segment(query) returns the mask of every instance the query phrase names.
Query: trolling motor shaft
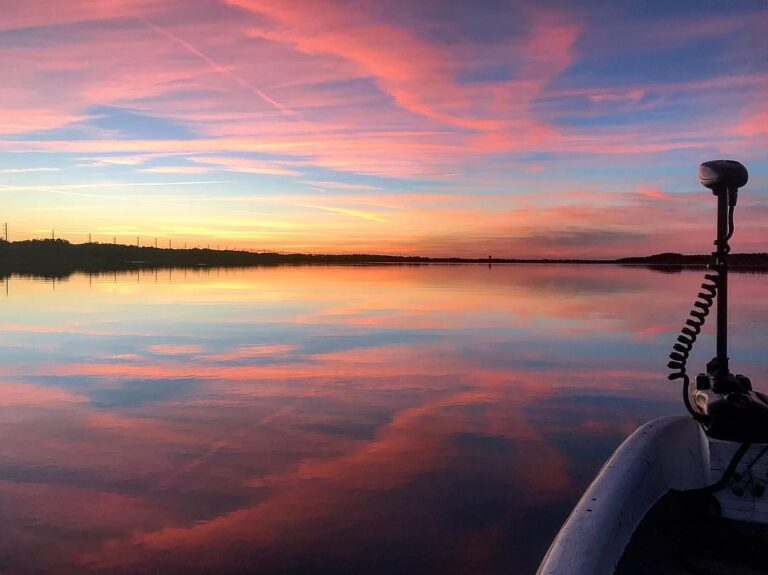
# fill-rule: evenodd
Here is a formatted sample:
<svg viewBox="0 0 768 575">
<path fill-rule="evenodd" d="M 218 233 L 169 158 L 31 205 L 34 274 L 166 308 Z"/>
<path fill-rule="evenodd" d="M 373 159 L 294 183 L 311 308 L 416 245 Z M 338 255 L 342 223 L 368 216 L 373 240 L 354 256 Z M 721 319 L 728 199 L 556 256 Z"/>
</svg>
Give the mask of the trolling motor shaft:
<svg viewBox="0 0 768 575">
<path fill-rule="evenodd" d="M 718 374 L 727 375 L 729 371 L 728 341 L 728 256 L 730 249 L 728 238 L 733 234 L 728 223 L 729 199 L 730 195 L 729 188 L 724 188 L 712 190 L 718 199 L 717 234 L 718 239 L 714 242 L 717 249 L 715 253 L 715 264 L 720 275 L 717 308 L 716 368 Z M 734 207 L 735 205 L 735 189 L 734 191 Z"/>
<path fill-rule="evenodd" d="M 716 160 L 700 164 L 699 177 L 702 185 L 712 190 L 714 195 L 718 198 L 717 223 L 717 237 L 715 241 L 716 251 L 712 253 L 714 260 L 713 268 L 717 273 L 717 318 L 716 357 L 708 364 L 707 375 L 715 392 L 722 393 L 734 390 L 734 384 L 738 384 L 730 373 L 729 367 L 728 346 L 728 257 L 730 250 L 729 241 L 734 231 L 733 214 L 738 198 L 738 190 L 748 182 L 748 172 L 741 163 L 731 160 Z"/>
<path fill-rule="evenodd" d="M 713 273 L 706 274 L 698 298 L 673 348 L 668 365 L 672 372 L 668 377 L 672 380 L 682 379 L 683 385 L 683 397 L 687 409 L 696 420 L 700 422 L 710 437 L 744 443 L 768 443 L 768 396 L 752 390 L 751 380 L 743 375 L 730 373 L 728 353 L 728 256 L 730 249 L 728 242 L 734 233 L 733 216 L 739 189 L 748 182 L 747 169 L 738 162 L 730 160 L 715 160 L 700 165 L 699 176 L 702 184 L 713 191 L 718 200 L 716 251 L 712 252 L 713 262 L 710 267 Z M 707 365 L 707 372 L 697 375 L 695 388 L 692 388 L 686 365 L 690 353 L 714 304 L 717 298 L 717 354 Z"/>
<path fill-rule="evenodd" d="M 707 275 L 707 279 L 713 282 L 708 294 L 700 293 L 703 304 L 696 303 L 702 313 L 691 312 L 692 317 L 701 319 L 692 337 L 680 341 L 686 344 L 683 360 L 677 364 L 678 373 L 670 377 L 683 377 L 687 389 L 689 384 L 688 377 L 685 373 L 685 362 L 715 297 L 717 297 L 717 326 L 716 355 L 707 365 L 707 373 L 697 376 L 693 402 L 689 400 L 689 390 L 685 390 L 686 404 L 711 437 L 745 443 L 768 442 L 768 396 L 754 391 L 748 377 L 730 372 L 728 352 L 728 257 L 730 250 L 729 241 L 734 232 L 733 216 L 738 197 L 738 190 L 748 182 L 748 173 L 744 165 L 732 160 L 717 160 L 700 164 L 699 176 L 702 184 L 713 191 L 718 200 L 716 251 L 712 253 L 714 261 L 711 267 L 716 274 Z M 697 321 L 688 320 L 687 325 L 693 325 Z M 702 284 L 702 288 L 707 288 L 708 284 Z"/>
</svg>

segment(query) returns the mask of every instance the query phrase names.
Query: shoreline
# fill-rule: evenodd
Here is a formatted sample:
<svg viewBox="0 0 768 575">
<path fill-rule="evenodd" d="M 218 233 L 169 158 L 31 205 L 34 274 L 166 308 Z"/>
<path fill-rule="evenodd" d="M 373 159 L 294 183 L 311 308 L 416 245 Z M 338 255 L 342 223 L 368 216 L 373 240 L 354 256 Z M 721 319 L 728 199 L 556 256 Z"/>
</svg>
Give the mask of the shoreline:
<svg viewBox="0 0 768 575">
<path fill-rule="evenodd" d="M 109 273 L 153 269 L 189 269 L 238 268 L 309 265 L 326 266 L 415 265 L 617 265 L 648 268 L 663 273 L 676 273 L 686 269 L 705 269 L 711 256 L 665 253 L 648 256 L 618 258 L 609 260 L 585 258 L 479 258 L 400 256 L 376 254 L 317 254 L 257 252 L 234 250 L 154 248 L 130 245 L 90 243 L 72 244 L 64 240 L 28 240 L 16 242 L 0 241 L 0 277 L 16 275 L 43 277 L 66 277 L 75 273 Z M 731 254 L 731 268 L 734 272 L 751 273 L 768 273 L 768 253 L 752 254 Z"/>
</svg>

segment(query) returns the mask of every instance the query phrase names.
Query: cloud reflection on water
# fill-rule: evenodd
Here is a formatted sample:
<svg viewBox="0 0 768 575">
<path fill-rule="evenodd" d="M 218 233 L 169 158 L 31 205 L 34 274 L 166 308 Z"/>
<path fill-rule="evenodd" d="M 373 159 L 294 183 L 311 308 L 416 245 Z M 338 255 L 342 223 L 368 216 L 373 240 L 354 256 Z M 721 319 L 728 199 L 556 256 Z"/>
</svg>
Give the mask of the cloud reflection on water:
<svg viewBox="0 0 768 575">
<path fill-rule="evenodd" d="M 13 278 L 0 336 L 0 421 L 5 439 L 0 445 L 0 507 L 6 530 L 0 546 L 0 563 L 8 573 L 105 571 L 109 572 L 410 573 L 531 573 L 572 504 L 612 449 L 639 423 L 657 415 L 681 412 L 678 388 L 664 380 L 665 354 L 698 284 L 699 273 L 666 274 L 612 266 L 382 266 L 258 269 L 137 284 L 130 275 L 107 281 L 75 276 L 51 290 L 47 283 Z M 734 331 L 734 360 L 743 372 L 758 375 L 765 366 L 757 347 L 764 329 L 754 319 L 766 316 L 763 276 L 734 277 L 734 323 L 751 327 Z M 704 363 L 712 349 L 705 336 L 692 363 Z"/>
</svg>

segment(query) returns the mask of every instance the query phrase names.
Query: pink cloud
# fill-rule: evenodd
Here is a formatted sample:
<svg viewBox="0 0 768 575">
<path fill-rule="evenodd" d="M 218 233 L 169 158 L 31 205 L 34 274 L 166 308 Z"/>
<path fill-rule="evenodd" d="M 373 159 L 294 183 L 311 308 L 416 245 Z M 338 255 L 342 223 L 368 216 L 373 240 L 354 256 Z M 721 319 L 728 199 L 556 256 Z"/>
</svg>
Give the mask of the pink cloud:
<svg viewBox="0 0 768 575">
<path fill-rule="evenodd" d="M 203 352 L 205 347 L 195 344 L 157 344 L 147 347 L 147 350 L 154 354 L 161 355 L 195 355 Z"/>
<path fill-rule="evenodd" d="M 485 124 L 481 119 L 467 117 L 456 113 L 455 109 L 465 105 L 465 97 L 457 83 L 450 80 L 450 61 L 443 58 L 437 49 L 399 28 L 380 23 L 369 18 L 364 12 L 347 10 L 335 3 L 314 4 L 310 6 L 302 2 L 252 2 L 248 0 L 233 0 L 231 3 L 268 16 L 280 25 L 278 29 L 254 29 L 254 34 L 279 42 L 291 44 L 301 51 L 311 54 L 331 54 L 355 63 L 363 74 L 369 75 L 405 109 L 439 120 L 467 127 Z"/>
<path fill-rule="evenodd" d="M 488 83 L 475 87 L 462 84 L 457 78 L 462 69 L 473 64 L 466 61 L 466 54 L 454 53 L 448 47 L 431 44 L 400 27 L 383 23 L 362 11 L 350 11 L 335 3 L 325 3 L 320 10 L 314 3 L 311 10 L 302 2 L 255 2 L 251 0 L 229 0 L 233 4 L 269 17 L 277 26 L 256 28 L 254 34 L 282 43 L 289 43 L 304 53 L 333 55 L 355 64 L 362 74 L 370 77 L 404 109 L 437 121 L 458 127 L 484 131 L 512 131 L 521 134 L 521 128 L 530 132 L 534 141 L 550 134 L 551 128 L 538 124 L 527 117 L 527 107 L 540 90 L 572 61 L 572 49 L 580 27 L 553 13 L 534 12 L 532 29 L 521 42 L 503 45 L 498 60 L 514 59 L 525 63 L 519 78 L 511 81 Z M 520 117 L 510 121 L 510 114 Z"/>
<path fill-rule="evenodd" d="M 651 186 L 641 185 L 637 188 L 639 194 L 646 197 L 659 200 L 666 200 L 670 199 L 670 196 L 657 187 Z"/>
<path fill-rule="evenodd" d="M 768 135 L 768 112 L 759 112 L 740 121 L 734 129 L 734 132 L 742 136 L 750 138 L 751 137 Z"/>
<path fill-rule="evenodd" d="M 62 3 L 55 0 L 48 0 L 39 2 L 14 4 L 13 9 L 4 10 L 4 19 L 0 23 L 0 30 L 12 30 L 17 29 L 60 25 L 84 22 L 119 18 L 133 15 L 170 3 L 162 0 L 101 0 L 97 2 L 92 2 L 88 0 L 70 0 Z"/>
</svg>

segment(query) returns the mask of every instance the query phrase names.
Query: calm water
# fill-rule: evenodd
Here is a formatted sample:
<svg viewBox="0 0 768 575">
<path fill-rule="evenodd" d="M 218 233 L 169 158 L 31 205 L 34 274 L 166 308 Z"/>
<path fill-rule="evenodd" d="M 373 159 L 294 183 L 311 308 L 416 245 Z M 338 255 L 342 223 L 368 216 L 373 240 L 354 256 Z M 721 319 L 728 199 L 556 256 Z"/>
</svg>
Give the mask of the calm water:
<svg viewBox="0 0 768 575">
<path fill-rule="evenodd" d="M 52 281 L 10 278 L 0 317 L 0 570 L 4 573 L 118 573 L 401 574 L 531 574 L 575 501 L 605 459 L 627 434 L 650 417 L 683 412 L 677 385 L 665 381 L 666 354 L 698 288 L 700 272 L 672 274 L 610 266 L 387 266 L 379 267 L 289 267 L 235 271 L 161 271 Z M 732 284 L 734 330 L 732 366 L 753 377 L 758 388 L 767 369 L 768 276 L 736 275 Z M 690 363 L 695 374 L 713 353 L 712 337 L 703 337 Z"/>
</svg>

